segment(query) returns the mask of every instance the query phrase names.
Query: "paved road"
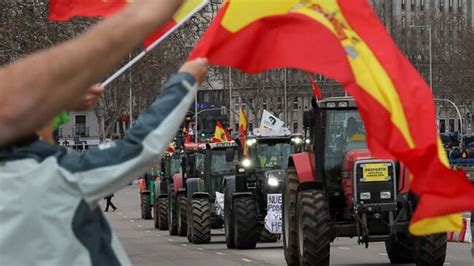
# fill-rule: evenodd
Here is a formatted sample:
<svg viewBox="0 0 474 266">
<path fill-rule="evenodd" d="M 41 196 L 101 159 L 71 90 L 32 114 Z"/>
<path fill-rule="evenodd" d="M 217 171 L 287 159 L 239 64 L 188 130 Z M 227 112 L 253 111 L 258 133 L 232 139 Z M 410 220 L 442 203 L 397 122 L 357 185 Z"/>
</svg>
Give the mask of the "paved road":
<svg viewBox="0 0 474 266">
<path fill-rule="evenodd" d="M 155 229 L 152 220 L 142 220 L 140 216 L 138 187 L 133 185 L 115 194 L 113 201 L 119 209 L 115 212 L 105 213 L 113 228 L 120 238 L 134 265 L 158 265 L 162 266 L 169 265 L 177 266 L 182 265 L 208 265 L 212 266 L 229 265 L 285 265 L 281 242 L 277 243 L 257 244 L 257 250 L 230 250 L 226 248 L 223 230 L 213 230 L 211 244 L 201 245 L 189 244 L 185 237 L 169 236 L 168 231 L 159 231 Z M 355 239 L 339 239 L 334 242 L 331 249 L 331 265 L 390 265 L 383 243 L 373 243 L 367 250 L 362 246 L 358 246 Z M 448 250 L 447 265 L 474 266 L 470 252 L 470 245 L 465 244 L 449 243 Z"/>
</svg>

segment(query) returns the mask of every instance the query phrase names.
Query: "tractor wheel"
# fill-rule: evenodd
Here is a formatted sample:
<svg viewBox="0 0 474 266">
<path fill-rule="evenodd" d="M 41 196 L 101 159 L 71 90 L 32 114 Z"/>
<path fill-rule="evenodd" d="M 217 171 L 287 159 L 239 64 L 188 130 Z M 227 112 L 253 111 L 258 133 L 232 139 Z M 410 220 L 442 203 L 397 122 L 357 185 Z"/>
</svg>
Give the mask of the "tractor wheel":
<svg viewBox="0 0 474 266">
<path fill-rule="evenodd" d="M 283 234 L 284 252 L 287 265 L 293 266 L 299 264 L 298 247 L 298 236 L 296 222 L 296 211 L 297 191 L 299 182 L 297 177 L 296 170 L 291 166 L 287 171 L 287 177 L 284 178 L 288 179 L 284 182 L 283 207 L 282 213 L 283 219 Z"/>
<path fill-rule="evenodd" d="M 233 225 L 232 200 L 233 194 L 235 190 L 235 183 L 233 180 L 229 180 L 225 185 L 224 192 L 224 222 L 225 236 L 227 248 L 231 249 L 235 248 L 234 230 Z"/>
<path fill-rule="evenodd" d="M 168 212 L 168 226 L 169 234 L 172 235 L 178 235 L 177 216 L 177 210 L 176 197 L 174 193 L 170 193 L 168 201 L 168 209 L 167 214 Z"/>
<path fill-rule="evenodd" d="M 191 209 L 192 207 L 191 220 L 191 242 L 194 244 L 205 244 L 210 243 L 211 237 L 211 215 L 209 199 L 207 198 L 197 198 L 192 200 L 192 204 Z"/>
<path fill-rule="evenodd" d="M 385 242 L 386 249 L 389 259 L 392 264 L 399 264 L 414 263 L 412 248 L 413 246 L 413 239 L 407 234 L 398 234 L 396 240 L 394 239 Z"/>
<path fill-rule="evenodd" d="M 186 236 L 187 232 L 187 202 L 186 198 L 184 194 L 181 194 L 177 196 L 177 223 L 178 235 L 181 236 Z"/>
<path fill-rule="evenodd" d="M 235 198 L 233 202 L 233 217 L 234 241 L 236 249 L 255 249 L 258 238 L 257 225 L 257 216 L 256 203 L 253 197 L 246 196 Z"/>
<path fill-rule="evenodd" d="M 259 241 L 263 243 L 274 243 L 278 241 L 280 239 L 281 235 L 279 234 L 274 234 L 270 232 L 265 228 L 263 228 L 260 230 L 259 237 Z"/>
<path fill-rule="evenodd" d="M 299 265 L 329 265 L 330 259 L 330 249 L 331 235 L 329 223 L 330 223 L 330 217 L 328 204 L 324 192 L 316 190 L 309 190 L 298 193 L 297 204 L 297 225 L 298 239 L 299 261 Z"/>
<path fill-rule="evenodd" d="M 413 250 L 414 258 L 416 265 L 421 266 L 440 266 L 444 264 L 446 255 L 447 247 L 447 234 L 433 234 L 433 235 L 413 237 L 413 242 L 414 246 Z"/>
<path fill-rule="evenodd" d="M 158 198 L 158 210 L 154 212 L 157 213 L 158 213 L 159 223 L 159 230 L 168 230 L 168 222 L 167 218 L 168 214 L 167 215 L 168 207 L 168 197 Z"/>
<path fill-rule="evenodd" d="M 146 220 L 152 219 L 152 207 L 150 201 L 150 195 L 148 194 L 142 194 L 141 201 L 142 199 L 142 206 L 141 204 L 142 212 L 142 218 Z"/>
</svg>

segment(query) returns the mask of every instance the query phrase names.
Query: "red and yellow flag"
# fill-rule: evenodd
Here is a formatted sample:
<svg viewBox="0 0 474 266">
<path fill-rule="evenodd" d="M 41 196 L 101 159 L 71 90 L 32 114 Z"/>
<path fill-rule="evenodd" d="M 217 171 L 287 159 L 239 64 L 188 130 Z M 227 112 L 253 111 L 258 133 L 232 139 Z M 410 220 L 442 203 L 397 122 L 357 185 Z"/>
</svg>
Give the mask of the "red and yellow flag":
<svg viewBox="0 0 474 266">
<path fill-rule="evenodd" d="M 239 122 L 239 136 L 240 142 L 243 148 L 243 152 L 244 156 L 247 156 L 248 154 L 248 149 L 246 143 L 248 132 L 248 122 L 247 117 L 243 108 L 242 102 L 240 105 Z"/>
<path fill-rule="evenodd" d="M 458 212 L 474 209 L 474 186 L 469 183 L 464 173 L 451 170 L 437 133 L 433 97 L 426 83 L 397 47 L 366 0 L 231 0 L 224 3 L 216 18 L 190 57 L 208 57 L 210 64 L 234 67 L 248 73 L 256 73 L 275 68 L 288 67 L 322 74 L 339 82 L 355 99 L 368 133 L 367 141 L 372 154 L 378 157 L 395 159 L 404 163 L 414 175 L 411 190 L 421 198 L 409 228 L 412 233 L 418 235 L 461 230 L 462 220 Z"/>
<path fill-rule="evenodd" d="M 50 0 L 50 11 L 49 20 L 56 21 L 67 21 L 76 16 L 85 17 L 107 17 L 112 15 L 124 8 L 129 3 L 133 2 L 135 0 Z M 187 19 L 187 17 L 205 4 L 208 0 L 184 0 L 182 5 L 178 11 L 174 15 L 172 19 L 168 23 L 151 34 L 144 42 L 144 47 L 149 47 L 156 40 L 169 31 L 179 23 Z"/>
<path fill-rule="evenodd" d="M 214 143 L 218 142 L 222 142 L 231 141 L 232 139 L 229 134 L 224 128 L 221 122 L 221 121 L 217 120 L 214 135 L 211 141 Z"/>
</svg>

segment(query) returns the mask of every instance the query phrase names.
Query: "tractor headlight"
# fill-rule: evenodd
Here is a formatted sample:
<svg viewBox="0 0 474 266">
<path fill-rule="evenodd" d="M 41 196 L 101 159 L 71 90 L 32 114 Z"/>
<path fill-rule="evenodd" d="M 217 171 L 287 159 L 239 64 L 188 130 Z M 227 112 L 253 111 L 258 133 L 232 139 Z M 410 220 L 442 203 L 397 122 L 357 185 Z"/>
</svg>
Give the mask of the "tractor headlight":
<svg viewBox="0 0 474 266">
<path fill-rule="evenodd" d="M 240 173 L 244 173 L 245 171 L 245 169 L 243 168 L 239 168 L 238 171 Z"/>
<path fill-rule="evenodd" d="M 246 158 L 242 160 L 242 165 L 244 168 L 248 168 L 251 167 L 252 163 L 252 161 L 250 159 Z"/>
<path fill-rule="evenodd" d="M 246 142 L 247 146 L 252 146 L 257 143 L 257 140 L 253 138 L 252 139 L 248 139 Z"/>
<path fill-rule="evenodd" d="M 380 198 L 383 199 L 390 199 L 391 197 L 391 192 L 389 191 L 384 191 L 380 192 Z"/>
<path fill-rule="evenodd" d="M 269 185 L 271 187 L 275 187 L 279 186 L 279 181 L 277 177 L 271 176 L 267 179 L 268 186 Z"/>
<path fill-rule="evenodd" d="M 360 199 L 363 200 L 370 200 L 371 198 L 371 193 L 369 192 L 362 192 L 364 193 L 360 193 Z"/>
<path fill-rule="evenodd" d="M 308 138 L 306 138 L 305 141 L 306 144 L 310 144 L 311 140 Z"/>
<path fill-rule="evenodd" d="M 292 138 L 292 140 L 295 144 L 299 145 L 299 144 L 303 143 L 303 139 L 299 137 L 294 137 L 296 138 Z"/>
</svg>

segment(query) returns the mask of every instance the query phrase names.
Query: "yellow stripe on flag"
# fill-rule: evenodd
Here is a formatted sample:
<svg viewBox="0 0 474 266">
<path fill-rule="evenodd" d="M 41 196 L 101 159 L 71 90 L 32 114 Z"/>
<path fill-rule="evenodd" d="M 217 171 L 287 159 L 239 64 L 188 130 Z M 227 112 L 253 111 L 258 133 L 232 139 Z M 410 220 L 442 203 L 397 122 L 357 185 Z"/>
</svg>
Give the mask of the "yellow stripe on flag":
<svg viewBox="0 0 474 266">
<path fill-rule="evenodd" d="M 444 216 L 436 217 L 432 217 L 420 220 L 415 223 L 411 223 L 409 227 L 410 233 L 414 235 L 427 235 L 439 233 L 445 233 L 446 231 L 455 232 L 460 231 L 463 227 L 462 215 L 458 213 Z"/>
<path fill-rule="evenodd" d="M 174 13 L 173 19 L 175 22 L 179 22 L 183 20 L 190 14 L 199 6 L 205 2 L 204 0 L 185 0 L 181 6 L 175 14 Z"/>
</svg>

